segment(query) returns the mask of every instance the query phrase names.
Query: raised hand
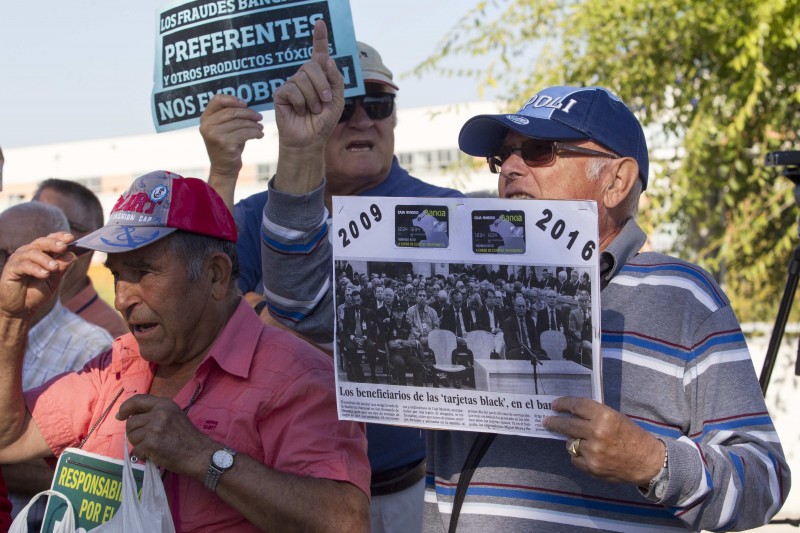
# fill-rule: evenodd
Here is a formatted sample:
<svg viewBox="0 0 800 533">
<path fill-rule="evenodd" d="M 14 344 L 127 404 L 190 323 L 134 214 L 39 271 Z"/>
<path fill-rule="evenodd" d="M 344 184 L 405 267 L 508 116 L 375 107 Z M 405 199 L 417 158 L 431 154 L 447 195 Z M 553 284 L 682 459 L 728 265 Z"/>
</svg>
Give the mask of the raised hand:
<svg viewBox="0 0 800 533">
<path fill-rule="evenodd" d="M 242 155 L 246 142 L 251 139 L 261 139 L 264 135 L 261 114 L 247 107 L 244 101 L 234 96 L 223 94 L 219 94 L 214 96 L 202 114 L 199 129 L 204 141 L 210 162 L 209 183 L 222 197 L 232 211 L 235 186 L 242 163 Z"/>
<path fill-rule="evenodd" d="M 8 258 L 0 277 L 0 314 L 10 318 L 19 318 L 27 320 L 55 294 L 60 280 L 76 257 L 73 253 L 67 251 L 67 245 L 74 240 L 74 235 L 64 232 L 58 232 L 38 239 L 18 249 Z"/>
<path fill-rule="evenodd" d="M 313 47 L 311 60 L 306 63 L 275 92 L 274 100 L 276 117 L 281 147 L 306 149 L 313 148 L 323 148 L 340 117 L 344 106 L 342 77 L 329 53 L 326 23 L 320 20 L 315 23 L 313 34 Z"/>
</svg>

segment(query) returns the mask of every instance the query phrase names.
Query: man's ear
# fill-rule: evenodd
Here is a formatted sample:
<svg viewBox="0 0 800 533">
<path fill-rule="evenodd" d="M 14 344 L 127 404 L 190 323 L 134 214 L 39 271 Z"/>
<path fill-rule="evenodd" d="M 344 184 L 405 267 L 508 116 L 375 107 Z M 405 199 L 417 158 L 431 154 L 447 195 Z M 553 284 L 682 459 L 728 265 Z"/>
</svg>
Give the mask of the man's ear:
<svg viewBox="0 0 800 533">
<path fill-rule="evenodd" d="M 611 180 L 604 192 L 603 197 L 605 207 L 610 210 L 618 207 L 623 204 L 633 186 L 639 178 L 638 175 L 639 170 L 637 162 L 632 158 L 626 157 L 614 161 L 608 171 L 613 173 Z"/>
<path fill-rule="evenodd" d="M 230 258 L 227 254 L 220 252 L 216 252 L 209 258 L 209 273 L 211 277 L 212 287 L 212 296 L 218 300 L 224 299 L 228 295 L 230 282 L 233 266 Z"/>
</svg>

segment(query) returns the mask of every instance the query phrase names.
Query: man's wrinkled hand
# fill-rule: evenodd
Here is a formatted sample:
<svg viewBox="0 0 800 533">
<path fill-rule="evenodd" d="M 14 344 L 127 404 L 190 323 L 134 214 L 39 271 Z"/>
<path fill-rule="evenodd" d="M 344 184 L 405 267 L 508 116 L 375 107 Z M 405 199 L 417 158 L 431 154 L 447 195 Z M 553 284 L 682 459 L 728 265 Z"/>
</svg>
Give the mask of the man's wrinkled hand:
<svg viewBox="0 0 800 533">
<path fill-rule="evenodd" d="M 323 147 L 340 118 L 344 104 L 343 93 L 343 78 L 330 54 L 326 27 L 324 21 L 316 21 L 313 32 L 312 59 L 306 63 L 275 92 L 274 99 L 276 122 L 279 132 L 281 146 L 302 149 L 310 146 Z"/>
<path fill-rule="evenodd" d="M 578 456 L 572 456 L 572 462 L 577 468 L 598 478 L 614 482 L 626 482 L 645 486 L 658 472 L 663 464 L 664 446 L 659 440 L 626 416 L 611 408 L 588 398 L 574 397 L 561 397 L 553 402 L 553 409 L 559 412 L 570 413 L 575 416 L 546 416 L 543 422 L 545 429 L 580 439 Z"/>
<path fill-rule="evenodd" d="M 17 249 L 8 259 L 0 276 L 0 313 L 11 318 L 30 319 L 34 313 L 53 297 L 57 290 L 59 282 L 76 258 L 75 254 L 67 251 L 67 245 L 76 238 L 68 232 L 56 232 Z"/>
<path fill-rule="evenodd" d="M 164 469 L 181 474 L 202 476 L 213 452 L 219 446 L 193 426 L 186 413 L 171 399 L 140 393 L 125 401 L 120 407 L 117 419 L 126 421 L 126 431 L 129 441 L 133 447 L 133 455 L 151 460 Z"/>
<path fill-rule="evenodd" d="M 204 141 L 209 158 L 211 167 L 210 174 L 217 177 L 236 179 L 242 166 L 242 155 L 246 142 L 251 139 L 261 139 L 264 135 L 261 114 L 247 107 L 244 101 L 234 96 L 223 94 L 219 94 L 214 96 L 202 114 L 199 129 Z"/>
</svg>

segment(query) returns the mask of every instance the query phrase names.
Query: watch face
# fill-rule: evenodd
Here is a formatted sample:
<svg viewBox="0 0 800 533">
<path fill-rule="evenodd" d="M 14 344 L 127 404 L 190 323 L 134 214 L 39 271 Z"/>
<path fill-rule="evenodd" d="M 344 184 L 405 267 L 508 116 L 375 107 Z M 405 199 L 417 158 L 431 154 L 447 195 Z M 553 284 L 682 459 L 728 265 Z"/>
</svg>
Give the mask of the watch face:
<svg viewBox="0 0 800 533">
<path fill-rule="evenodd" d="M 212 459 L 213 462 L 216 467 L 223 470 L 230 468 L 233 464 L 234 459 L 233 455 L 229 452 L 225 450 L 218 450 L 213 454 Z"/>
</svg>

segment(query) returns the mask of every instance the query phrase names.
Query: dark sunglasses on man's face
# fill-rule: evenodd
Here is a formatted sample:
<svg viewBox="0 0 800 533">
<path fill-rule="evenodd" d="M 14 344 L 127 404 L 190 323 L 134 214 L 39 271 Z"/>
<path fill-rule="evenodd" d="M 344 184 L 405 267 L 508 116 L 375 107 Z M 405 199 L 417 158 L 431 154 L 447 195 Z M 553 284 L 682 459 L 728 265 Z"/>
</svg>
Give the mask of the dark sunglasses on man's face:
<svg viewBox="0 0 800 533">
<path fill-rule="evenodd" d="M 589 156 L 613 158 L 620 158 L 618 154 L 598 151 L 577 146 L 553 141 L 545 141 L 532 139 L 524 142 L 517 149 L 507 145 L 502 145 L 498 150 L 496 155 L 487 157 L 491 173 L 500 174 L 500 168 L 513 153 L 518 152 L 525 164 L 532 167 L 547 165 L 553 161 L 557 155 L 564 153 L 570 153 L 585 156 Z"/>
<path fill-rule="evenodd" d="M 355 112 L 357 103 L 360 103 L 369 118 L 373 120 L 380 120 L 385 119 L 392 115 L 394 108 L 394 94 L 386 93 L 378 95 L 369 95 L 352 98 L 345 98 L 344 103 L 344 108 L 341 116 L 338 122 L 344 122 L 350 119 Z"/>
</svg>

